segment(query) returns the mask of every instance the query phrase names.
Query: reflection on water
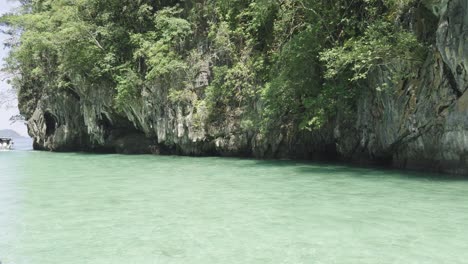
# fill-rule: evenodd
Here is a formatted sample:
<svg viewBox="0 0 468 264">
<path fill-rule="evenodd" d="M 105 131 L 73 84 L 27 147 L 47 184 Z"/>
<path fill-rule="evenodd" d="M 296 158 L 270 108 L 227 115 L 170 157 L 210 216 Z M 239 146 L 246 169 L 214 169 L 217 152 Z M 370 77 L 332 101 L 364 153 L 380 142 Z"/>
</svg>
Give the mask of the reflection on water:
<svg viewBox="0 0 468 264">
<path fill-rule="evenodd" d="M 466 263 L 468 256 L 468 181 L 428 175 L 330 165 L 214 158 L 65 154 L 25 151 L 0 153 L 0 163 L 3 167 L 0 177 L 0 258 L 3 264 L 162 263 L 409 263 Z"/>
</svg>

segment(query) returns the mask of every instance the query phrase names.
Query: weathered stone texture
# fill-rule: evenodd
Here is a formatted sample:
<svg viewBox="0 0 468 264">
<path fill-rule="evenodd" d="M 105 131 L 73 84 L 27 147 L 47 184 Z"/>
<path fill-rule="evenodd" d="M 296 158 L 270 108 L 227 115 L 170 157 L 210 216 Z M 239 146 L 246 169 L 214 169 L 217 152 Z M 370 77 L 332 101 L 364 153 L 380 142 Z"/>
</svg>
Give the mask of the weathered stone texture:
<svg viewBox="0 0 468 264">
<path fill-rule="evenodd" d="M 468 0 L 445 0 L 441 1 L 426 1 L 427 5 L 415 7 L 400 22 L 424 40 L 433 44 L 430 52 L 420 69 L 413 69 L 416 76 L 396 82 L 392 81 L 392 72 L 403 66 L 397 61 L 389 63 L 394 68 L 381 68 L 372 73 L 358 101 L 357 111 L 354 118 L 336 121 L 319 131 L 311 132 L 297 130 L 289 124 L 278 121 L 277 128 L 264 135 L 259 134 L 256 130 L 243 127 L 241 123 L 242 109 L 226 109 L 227 116 L 221 121 L 209 122 L 204 105 L 196 105 L 211 78 L 209 59 L 203 58 L 197 63 L 201 66 L 192 86 L 185 88 L 183 102 L 169 101 L 168 92 L 161 84 L 143 88 L 141 99 L 128 104 L 122 112 L 117 113 L 111 107 L 113 98 L 112 89 L 97 86 L 88 88 L 85 84 L 73 91 L 64 91 L 53 94 L 44 93 L 37 96 L 25 96 L 20 102 L 23 112 L 29 119 L 29 132 L 34 138 L 36 148 L 59 151 L 72 150 L 102 151 L 128 153 L 149 153 L 162 154 L 246 156 L 283 158 L 322 159 L 338 158 L 362 163 L 380 163 L 400 168 L 420 169 L 462 174 L 468 174 L 468 53 Z"/>
</svg>

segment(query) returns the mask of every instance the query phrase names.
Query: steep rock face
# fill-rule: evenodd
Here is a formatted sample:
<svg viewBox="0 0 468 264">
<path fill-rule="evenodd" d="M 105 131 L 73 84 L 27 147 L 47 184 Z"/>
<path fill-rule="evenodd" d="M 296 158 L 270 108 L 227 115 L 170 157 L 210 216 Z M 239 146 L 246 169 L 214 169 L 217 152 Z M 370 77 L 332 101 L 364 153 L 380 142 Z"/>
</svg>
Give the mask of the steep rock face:
<svg viewBox="0 0 468 264">
<path fill-rule="evenodd" d="M 372 73 L 367 87 L 359 99 L 355 126 L 339 134 L 338 141 L 338 148 L 341 154 L 349 159 L 361 161 L 379 161 L 401 168 L 438 171 L 462 174 L 468 173 L 468 162 L 466 154 L 468 149 L 467 80 L 467 74 L 465 67 L 468 57 L 468 1 L 464 0 L 443 1 L 439 6 L 432 6 L 434 13 L 439 16 L 438 28 L 435 34 L 436 43 L 422 67 L 417 72 L 415 77 L 402 80 L 396 84 L 391 82 L 393 69 L 382 69 Z M 428 16 L 413 15 L 408 23 L 410 27 L 425 38 L 431 40 L 432 36 L 426 36 L 419 26 L 422 21 L 428 24 Z M 389 67 L 402 67 L 396 62 Z M 375 89 L 375 87 L 387 87 L 387 89 Z M 354 133 L 360 136 L 354 138 Z"/>
<path fill-rule="evenodd" d="M 441 8 L 441 20 L 437 32 L 437 46 L 445 62 L 450 69 L 454 80 L 456 84 L 456 88 L 462 95 L 468 88 L 468 12 L 468 1 L 464 0 L 454 0 L 449 2 Z"/>
<path fill-rule="evenodd" d="M 28 124 L 29 134 L 33 137 L 34 149 L 44 149 L 58 151 L 72 149 L 77 149 L 81 145 L 85 145 L 84 129 L 85 129 L 79 103 L 77 99 L 69 94 L 65 93 L 45 95 L 44 93 L 38 101 L 34 111 L 29 118 Z"/>
<path fill-rule="evenodd" d="M 29 134 L 33 137 L 35 149 L 57 151 L 79 151 L 112 152 L 131 154 L 164 154 L 195 155 L 252 156 L 260 158 L 286 158 L 319 159 L 336 158 L 333 135 L 331 126 L 315 133 L 296 130 L 292 126 L 278 122 L 277 128 L 266 134 L 259 134 L 255 127 L 243 128 L 241 122 L 242 109 L 228 109 L 226 118 L 214 122 L 209 120 L 202 107 L 195 106 L 199 97 L 203 96 L 203 90 L 206 86 L 207 82 L 201 82 L 191 90 L 185 90 L 186 100 L 174 102 L 169 99 L 168 90 L 156 84 L 150 87 L 144 87 L 141 98 L 129 102 L 118 114 L 111 106 L 114 95 L 111 89 L 100 87 L 90 87 L 86 84 L 78 88 L 52 93 L 46 90 L 39 91 L 35 96 L 23 98 L 21 105 L 25 106 L 22 112 L 28 119 Z"/>
<path fill-rule="evenodd" d="M 456 168 L 449 164 L 452 160 L 444 158 L 446 151 L 458 151 L 457 148 L 447 147 L 443 137 L 454 128 L 448 124 L 453 116 L 458 114 L 456 107 L 458 96 L 456 90 L 452 87 L 448 78 L 450 74 L 441 57 L 435 52 L 424 62 L 424 70 L 418 73 L 418 78 L 401 81 L 397 87 L 392 87 L 389 79 L 388 72 L 384 70 L 374 73 L 370 81 L 374 85 L 370 87 L 377 87 L 385 83 L 388 84 L 389 89 L 378 90 L 370 89 L 364 92 L 360 97 L 356 123 L 354 130 L 356 137 L 349 131 L 343 138 L 339 138 L 340 153 L 351 159 L 361 161 L 371 160 L 403 168 L 424 169 L 449 172 L 457 172 Z"/>
<path fill-rule="evenodd" d="M 209 51 L 197 64 L 194 84 L 184 90 L 184 100 L 171 101 L 168 89 L 157 83 L 142 90 L 141 98 L 129 103 L 118 113 L 111 107 L 114 94 L 110 90 L 85 84 L 72 90 L 53 93 L 40 90 L 36 96 L 19 95 L 22 112 L 28 119 L 29 132 L 34 139 L 36 149 L 44 149 L 58 151 L 72 151 L 77 150 L 134 153 L 201 155 L 250 156 L 262 158 L 341 159 L 364 163 L 379 163 L 400 168 L 420 169 L 463 174 L 468 173 L 468 96 L 466 92 L 468 85 L 468 0 L 448 0 L 424 7 L 416 7 L 400 22 L 418 34 L 421 39 L 434 45 L 421 68 L 414 71 L 414 75 L 395 82 L 393 72 L 406 66 L 397 61 L 372 73 L 359 98 L 354 118 L 341 118 L 317 131 L 303 131 L 279 120 L 275 129 L 260 134 L 255 124 L 246 127 L 242 122 L 243 109 L 224 109 L 227 114 L 222 120 L 213 121 L 207 116 L 205 106 L 199 104 L 211 79 Z"/>
<path fill-rule="evenodd" d="M 36 96 L 40 99 L 34 102 L 30 99 L 20 97 L 20 105 L 28 105 L 35 104 L 33 113 L 22 110 L 23 115 L 28 116 L 28 124 L 29 134 L 33 137 L 34 149 L 58 151 L 84 151 L 107 152 L 136 153 L 149 153 L 152 143 L 143 133 L 134 128 L 128 120 L 113 112 L 109 106 L 112 96 L 108 93 L 108 89 L 97 89 L 84 86 L 80 89 L 61 91 L 57 93 L 42 91 Z"/>
</svg>

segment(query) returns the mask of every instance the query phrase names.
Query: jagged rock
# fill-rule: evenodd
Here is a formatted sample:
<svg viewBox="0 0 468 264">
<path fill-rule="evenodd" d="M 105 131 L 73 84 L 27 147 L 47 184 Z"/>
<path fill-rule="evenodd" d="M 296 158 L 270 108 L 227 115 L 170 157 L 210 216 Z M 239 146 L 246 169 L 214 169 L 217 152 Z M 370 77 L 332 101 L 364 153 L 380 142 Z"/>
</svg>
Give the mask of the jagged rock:
<svg viewBox="0 0 468 264">
<path fill-rule="evenodd" d="M 293 125 L 278 120 L 276 128 L 264 133 L 242 126 L 243 109 L 221 109 L 228 114 L 221 120 L 211 121 L 204 105 L 197 105 L 211 79 L 210 56 L 200 56 L 196 64 L 193 84 L 178 88 L 183 95 L 182 101 L 170 100 L 167 85 L 158 83 L 142 89 L 141 98 L 127 104 L 121 112 L 117 112 L 112 108 L 113 88 L 83 83 L 72 90 L 60 91 L 35 90 L 37 94 L 27 94 L 27 87 L 21 90 L 19 95 L 21 112 L 28 120 L 29 133 L 34 139 L 34 148 L 58 151 L 78 150 L 111 152 L 198 155 L 252 156 L 262 158 L 341 159 L 367 163 L 380 163 L 400 168 L 422 169 L 464 174 L 468 174 L 468 72 L 468 0 L 445 0 L 441 1 L 425 1 L 426 6 L 416 6 L 399 22 L 416 33 L 418 37 L 433 45 L 422 67 L 415 71 L 415 76 L 395 82 L 392 75 L 395 69 L 404 69 L 405 65 L 397 61 L 389 62 L 389 68 L 380 68 L 371 74 L 359 98 L 355 115 L 351 117 L 338 114 L 337 120 L 317 131 L 299 131 Z"/>
<path fill-rule="evenodd" d="M 430 53 L 415 78 L 405 79 L 396 84 L 391 82 L 391 70 L 383 69 L 376 71 L 370 76 L 366 90 L 362 93 L 358 103 L 358 109 L 355 126 L 338 125 L 336 133 L 339 153 L 350 160 L 380 162 L 396 167 L 464 174 L 468 173 L 466 154 L 468 150 L 468 142 L 467 81 L 467 75 L 464 69 L 468 59 L 468 0 L 453 0 L 440 3 L 436 9 L 440 19 L 436 35 L 437 45 Z M 410 24 L 416 25 L 419 21 L 411 21 Z M 400 67 L 397 61 L 393 67 Z M 388 87 L 385 89 L 375 89 L 378 87 Z M 419 19 L 413 16 L 413 20 Z"/>
</svg>

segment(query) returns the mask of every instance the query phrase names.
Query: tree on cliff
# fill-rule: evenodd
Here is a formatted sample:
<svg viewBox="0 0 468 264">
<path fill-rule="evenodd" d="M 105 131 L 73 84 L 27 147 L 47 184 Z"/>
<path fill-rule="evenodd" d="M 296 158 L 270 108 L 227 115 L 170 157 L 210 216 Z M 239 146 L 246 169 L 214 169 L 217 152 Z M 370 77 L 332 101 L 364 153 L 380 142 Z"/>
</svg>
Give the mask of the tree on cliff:
<svg viewBox="0 0 468 264">
<path fill-rule="evenodd" d="M 13 84 L 24 92 L 34 93 L 33 89 L 72 90 L 83 86 L 112 89 L 115 110 L 119 111 L 142 96 L 143 87 L 154 85 L 168 88 L 170 92 L 166 96 L 174 102 L 187 100 L 186 89 L 193 89 L 193 83 L 203 62 L 209 61 L 209 82 L 200 100 L 193 103 L 213 121 L 226 115 L 226 109 L 242 108 L 243 125 L 250 128 L 255 123 L 266 129 L 270 124 L 280 121 L 305 129 L 314 129 L 322 126 L 334 118 L 338 110 L 352 111 L 361 80 L 392 57 L 418 64 L 422 46 L 413 34 L 405 30 L 396 20 L 402 12 L 422 2 L 417 0 L 285 0 L 278 1 L 260 0 L 136 0 L 38 0 L 24 1 L 21 13 L 4 15 L 0 22 L 8 27 L 10 33 L 22 33 L 19 42 L 12 45 L 13 50 L 7 61 L 8 69 L 16 74 Z"/>
</svg>

